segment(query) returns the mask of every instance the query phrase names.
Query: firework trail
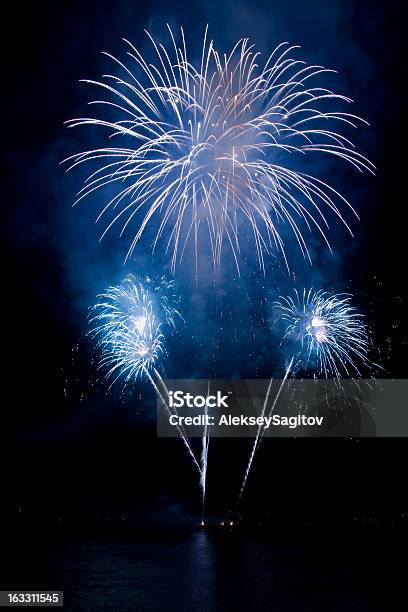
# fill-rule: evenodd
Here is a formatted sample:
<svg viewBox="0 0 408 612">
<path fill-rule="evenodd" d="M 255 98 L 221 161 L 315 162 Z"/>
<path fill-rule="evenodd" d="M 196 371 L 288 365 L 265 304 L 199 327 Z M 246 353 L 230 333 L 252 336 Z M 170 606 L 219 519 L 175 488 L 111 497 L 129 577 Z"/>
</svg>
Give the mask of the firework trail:
<svg viewBox="0 0 408 612">
<path fill-rule="evenodd" d="M 342 373 L 348 376 L 352 374 L 360 375 L 357 364 L 359 360 L 365 365 L 369 365 L 368 354 L 368 336 L 362 317 L 351 304 L 351 296 L 344 294 L 331 294 L 327 292 L 304 289 L 301 295 L 294 289 L 294 297 L 280 297 L 274 304 L 276 319 L 284 325 L 283 342 L 292 344 L 293 354 L 269 413 L 271 415 L 287 378 L 292 371 L 312 369 L 318 374 L 339 379 Z M 239 495 L 238 502 L 241 498 L 257 451 L 265 431 L 259 426 L 253 445 Z M 261 414 L 264 416 L 269 397 L 272 380 L 271 378 Z"/>
<path fill-rule="evenodd" d="M 281 297 L 274 303 L 276 321 L 284 326 L 283 343 L 289 345 L 295 360 L 294 370 L 306 370 L 311 369 L 321 375 L 338 379 L 343 375 L 348 377 L 354 375 L 360 376 L 358 364 L 369 366 L 368 352 L 369 344 L 367 330 L 362 317 L 351 303 L 351 296 L 347 294 L 331 294 L 321 290 L 317 291 L 304 289 L 300 295 L 296 289 L 293 296 Z"/>
<path fill-rule="evenodd" d="M 253 462 L 256 452 L 258 449 L 264 435 L 265 430 L 259 425 L 255 439 L 252 448 L 247 466 L 242 483 L 238 498 L 238 503 L 241 500 Z M 293 362 L 293 358 L 292 358 L 286 370 L 285 374 L 268 414 L 269 418 L 273 412 L 282 390 L 285 382 L 291 370 Z M 271 377 L 268 387 L 261 414 L 263 418 L 265 415 L 266 408 L 268 401 L 273 380 Z"/>
<path fill-rule="evenodd" d="M 160 383 L 168 396 L 164 381 L 155 367 L 160 357 L 165 354 L 163 334 L 161 330 L 163 324 L 157 321 L 153 313 L 153 303 L 152 296 L 141 283 L 137 283 L 133 276 L 128 276 L 121 285 L 109 287 L 106 291 L 98 296 L 98 301 L 90 310 L 90 335 L 94 338 L 101 353 L 99 368 L 106 370 L 106 379 L 112 379 L 111 386 L 120 378 L 124 386 L 144 376 L 149 380 L 169 414 L 173 414 L 166 399 L 158 387 Z M 177 425 L 178 432 L 194 464 L 201 474 L 201 468 L 195 457 L 188 439 L 183 429 Z M 175 314 L 167 301 L 165 311 L 166 315 L 173 323 Z"/>
<path fill-rule="evenodd" d="M 200 481 L 200 485 L 202 493 L 202 519 L 201 524 L 203 527 L 205 523 L 204 519 L 205 515 L 205 503 L 206 497 L 207 477 L 208 456 L 209 444 L 209 434 L 208 427 L 209 426 L 205 425 L 202 440 L 202 449 L 200 465 L 201 471 Z"/>
<path fill-rule="evenodd" d="M 289 228 L 304 257 L 310 259 L 306 237 L 314 228 L 329 246 L 327 215 L 333 213 L 351 230 L 345 218 L 347 208 L 357 215 L 343 195 L 317 177 L 301 171 L 299 161 L 316 155 L 333 156 L 348 163 L 356 170 L 374 173 L 374 165 L 357 151 L 352 141 L 339 132 L 368 122 L 340 109 L 353 100 L 328 89 L 318 80 L 334 70 L 309 64 L 291 55 L 299 47 L 281 43 L 262 64 L 260 55 L 246 37 L 238 41 L 228 54 L 220 54 L 205 30 L 200 61 L 195 66 L 189 59 L 183 28 L 175 35 L 168 25 L 169 45 L 165 46 L 148 34 L 154 56 L 145 58 L 127 39 L 127 59 L 122 61 L 107 53 L 116 71 L 98 81 L 84 81 L 100 90 L 102 97 L 90 103 L 98 106 L 100 113 L 67 121 L 68 126 L 98 126 L 107 142 L 103 147 L 78 153 L 68 158 L 69 169 L 85 163 L 92 169 L 78 195 L 76 203 L 102 189 L 115 194 L 104 206 L 97 218 L 104 226 L 102 239 L 113 226 L 119 226 L 120 236 L 131 230 L 131 237 L 126 259 L 130 257 L 143 234 L 153 227 L 153 251 L 161 241 L 170 254 L 173 273 L 191 238 L 195 246 L 196 266 L 199 247 L 219 266 L 224 242 L 231 248 L 239 273 L 240 243 L 252 236 L 260 267 L 264 272 L 264 255 L 274 251 L 281 252 L 288 267 L 283 229 Z"/>
<path fill-rule="evenodd" d="M 209 444 L 209 430 L 207 422 L 208 412 L 208 406 L 205 402 L 205 410 L 204 414 L 205 418 L 205 423 L 203 431 L 202 442 L 202 449 L 200 461 L 201 473 L 200 482 L 200 486 L 202 494 L 202 517 L 201 526 L 205 526 L 205 503 L 206 497 L 207 475 L 208 458 Z M 207 396 L 209 395 L 209 383 L 208 385 Z"/>
</svg>

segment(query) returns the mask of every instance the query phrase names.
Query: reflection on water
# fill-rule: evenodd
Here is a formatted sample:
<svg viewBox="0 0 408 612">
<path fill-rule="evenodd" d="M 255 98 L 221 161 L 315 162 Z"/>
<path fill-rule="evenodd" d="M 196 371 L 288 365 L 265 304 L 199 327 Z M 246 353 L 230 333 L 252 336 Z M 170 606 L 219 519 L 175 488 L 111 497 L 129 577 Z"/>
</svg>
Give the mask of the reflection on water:
<svg viewBox="0 0 408 612">
<path fill-rule="evenodd" d="M 208 603 L 216 601 L 216 586 L 215 582 L 216 578 L 216 550 L 214 544 L 205 531 L 200 531 L 192 535 L 189 551 L 189 561 L 190 571 L 185 577 L 186 586 L 190 591 L 189 599 L 191 606 L 195 606 L 197 610 L 215 609 L 210 607 Z"/>
<path fill-rule="evenodd" d="M 65 591 L 65 610 L 132 610 L 173 612 L 251 612 L 273 610 L 297 612 L 362 611 L 374 610 L 373 583 L 364 564 L 338 554 L 334 551 L 319 554 L 307 547 L 285 549 L 244 537 L 218 537 L 203 531 L 173 539 L 138 542 L 82 543 L 70 546 L 57 554 L 53 564 L 56 571 L 55 584 Z"/>
</svg>

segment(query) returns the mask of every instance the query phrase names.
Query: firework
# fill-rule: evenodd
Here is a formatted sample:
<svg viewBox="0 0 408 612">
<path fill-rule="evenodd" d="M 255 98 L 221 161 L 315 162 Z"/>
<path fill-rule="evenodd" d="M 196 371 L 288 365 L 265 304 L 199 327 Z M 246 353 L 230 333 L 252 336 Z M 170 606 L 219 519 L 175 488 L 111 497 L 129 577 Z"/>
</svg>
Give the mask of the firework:
<svg viewBox="0 0 408 612">
<path fill-rule="evenodd" d="M 183 318 L 179 311 L 180 301 L 180 297 L 175 292 L 175 284 L 173 279 L 169 279 L 164 276 L 157 277 L 155 276 L 147 276 L 145 279 L 145 284 L 150 290 L 152 294 L 158 296 L 159 305 L 164 319 L 167 325 L 171 328 L 176 328 L 176 321 L 183 321 Z"/>
<path fill-rule="evenodd" d="M 281 297 L 274 303 L 276 318 L 275 322 L 279 322 L 284 326 L 283 343 L 290 345 L 290 349 L 294 352 L 295 360 L 294 369 L 312 370 L 326 377 L 337 377 L 355 375 L 360 375 L 359 364 L 369 365 L 368 352 L 369 344 L 367 330 L 362 317 L 351 303 L 351 296 L 347 294 L 330 294 L 321 290 L 317 291 L 304 289 L 300 295 L 295 289 L 293 296 Z"/>
<path fill-rule="evenodd" d="M 345 217 L 345 209 L 354 209 L 338 191 L 317 177 L 301 171 L 301 159 L 318 155 L 333 156 L 350 164 L 359 171 L 374 172 L 374 167 L 340 131 L 367 122 L 341 109 L 352 99 L 325 88 L 321 80 L 330 70 L 318 65 L 309 65 L 292 55 L 298 47 L 282 42 L 264 62 L 247 38 L 241 39 L 225 56 L 217 50 L 205 31 L 200 61 L 195 66 L 189 59 L 183 29 L 176 36 L 169 27 L 169 46 L 156 42 L 149 33 L 153 57 L 143 55 L 127 40 L 127 59 L 123 61 L 107 54 L 114 64 L 116 74 L 107 75 L 100 81 L 84 81 L 101 90 L 102 98 L 90 103 L 99 105 L 101 114 L 69 120 L 68 126 L 97 126 L 110 144 L 70 156 L 70 168 L 87 163 L 92 169 L 77 197 L 76 203 L 102 189 L 111 195 L 98 216 L 104 227 L 102 238 L 115 224 L 123 236 L 129 229 L 131 236 L 126 258 L 130 257 L 143 234 L 152 226 L 153 250 L 160 241 L 170 253 L 172 270 L 181 259 L 189 240 L 194 242 L 196 262 L 199 248 L 211 257 L 216 267 L 220 264 L 223 245 L 228 244 L 232 251 L 238 271 L 241 242 L 252 237 L 260 266 L 263 271 L 265 254 L 278 250 L 286 260 L 284 228 L 289 228 L 304 256 L 310 260 L 306 234 L 315 228 L 329 245 L 327 214 L 334 213 L 350 230 Z"/>
<path fill-rule="evenodd" d="M 172 415 L 168 403 L 168 394 L 165 384 L 156 367 L 157 362 L 165 353 L 162 322 L 157 320 L 154 313 L 154 296 L 130 274 L 120 285 L 110 287 L 103 293 L 99 295 L 97 303 L 90 310 L 90 334 L 96 341 L 101 353 L 99 367 L 105 370 L 107 379 L 113 379 L 111 386 L 120 378 L 125 386 L 140 378 L 146 377 L 152 385 L 165 408 Z M 171 300 L 167 294 L 158 302 L 163 309 L 164 322 L 173 325 L 176 314 L 180 316 L 174 305 L 178 302 L 174 295 Z M 182 427 L 177 426 L 178 432 L 193 462 L 199 471 L 201 479 L 201 468 L 195 457 L 188 439 Z M 161 286 L 172 291 L 175 286 L 171 283 L 166 285 L 163 277 L 158 284 L 151 279 L 146 280 L 153 285 L 153 291 L 159 291 Z"/>
<path fill-rule="evenodd" d="M 113 382 L 121 378 L 125 384 L 147 374 L 152 368 L 165 351 L 163 342 L 164 338 L 161 329 L 161 324 L 153 313 L 153 303 L 150 293 L 139 283 L 132 276 L 128 276 L 120 285 L 110 287 L 103 293 L 98 296 L 98 301 L 91 310 L 90 320 L 91 334 L 96 340 L 101 352 L 100 367 L 106 369 L 108 378 L 113 378 Z"/>
<path fill-rule="evenodd" d="M 136 317 L 142 322 L 143 332 L 139 330 L 137 322 L 131 321 L 129 325 L 119 325 L 116 331 L 103 337 L 99 343 L 102 350 L 101 367 L 108 368 L 108 377 L 115 377 L 114 382 L 120 377 L 126 383 L 148 374 L 164 351 L 163 344 L 163 336 L 160 330 L 160 325 L 155 322 L 153 316 Z"/>
<path fill-rule="evenodd" d="M 331 294 L 327 292 L 304 289 L 301 295 L 295 289 L 294 296 L 282 297 L 274 302 L 275 316 L 275 323 L 280 323 L 284 326 L 283 343 L 288 344 L 293 352 L 280 387 L 268 412 L 271 416 L 286 380 L 291 372 L 302 370 L 312 370 L 327 377 L 340 378 L 342 373 L 348 376 L 352 374 L 359 375 L 358 362 L 369 365 L 368 354 L 368 336 L 362 317 L 351 304 L 351 296 L 344 294 Z M 264 430 L 259 426 L 251 451 L 239 494 L 238 502 L 242 497 L 255 456 L 264 435 Z M 262 417 L 267 409 L 271 387 L 271 378 L 262 410 Z"/>
<path fill-rule="evenodd" d="M 120 346 L 134 347 L 134 350 L 139 352 L 141 357 L 146 356 L 147 365 L 153 365 L 160 354 L 164 353 L 162 328 L 165 324 L 173 329 L 176 325 L 176 319 L 182 319 L 178 309 L 180 302 L 174 291 L 174 281 L 169 281 L 163 276 L 159 278 L 151 277 L 146 277 L 143 284 L 132 275 L 128 275 L 119 285 L 110 287 L 103 293 L 98 296 L 98 302 L 92 307 L 90 317 L 91 335 L 97 338 L 102 349 L 118 354 Z M 144 363 L 138 372 L 143 372 Z M 132 359 L 132 350 L 128 358 Z M 159 321 L 155 314 L 158 313 Z"/>
<path fill-rule="evenodd" d="M 238 498 L 238 502 L 240 501 L 244 491 L 251 469 L 255 456 L 263 438 L 265 431 L 260 424 L 257 430 L 257 432 L 250 454 L 247 466 L 244 475 Z M 261 414 L 261 417 L 264 417 L 267 411 L 269 417 L 272 415 L 284 385 L 291 371 L 294 359 L 292 358 L 287 368 L 284 376 L 270 408 L 267 410 L 273 378 L 270 379 Z"/>
<path fill-rule="evenodd" d="M 209 404 L 205 403 L 205 424 L 203 429 L 202 442 L 202 447 L 200 461 L 201 473 L 200 480 L 200 484 L 202 499 L 202 515 L 201 526 L 203 527 L 205 524 L 205 507 L 207 484 L 207 474 L 208 460 L 209 444 L 210 432 L 207 420 L 208 414 L 208 405 Z M 210 392 L 209 384 L 208 383 L 207 396 L 208 396 Z"/>
</svg>

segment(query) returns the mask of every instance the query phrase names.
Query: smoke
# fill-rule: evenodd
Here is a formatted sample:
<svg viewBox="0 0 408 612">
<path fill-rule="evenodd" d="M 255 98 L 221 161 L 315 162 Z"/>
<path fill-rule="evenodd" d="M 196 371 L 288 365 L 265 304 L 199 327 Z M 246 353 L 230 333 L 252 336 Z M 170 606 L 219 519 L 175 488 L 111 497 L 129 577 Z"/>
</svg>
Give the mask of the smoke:
<svg viewBox="0 0 408 612">
<path fill-rule="evenodd" d="M 114 2 L 88 3 L 79 21 L 74 9 L 64 8 L 64 22 L 59 31 L 60 40 L 54 40 L 55 56 L 38 76 L 36 88 L 47 101 L 46 112 L 52 107 L 52 122 L 40 145 L 15 152 L 12 160 L 26 179 L 19 195 L 24 204 L 14 218 L 12 231 L 17 243 L 45 250 L 61 271 L 64 298 L 68 306 L 57 315 L 85 330 L 87 308 L 105 287 L 119 283 L 128 272 L 137 275 L 168 273 L 168 254 L 152 253 L 148 239 L 125 266 L 126 246 L 114 229 L 100 244 L 103 227 L 93 222 L 110 193 L 96 195 L 71 208 L 81 182 L 81 169 L 67 174 L 59 163 L 73 152 L 98 145 L 99 132 L 71 131 L 64 128 L 63 121 L 82 113 L 92 93 L 76 79 L 97 77 L 112 65 L 98 51 L 106 50 L 120 57 L 123 52 L 122 37 L 126 37 L 143 51 L 146 44 L 143 28 L 147 28 L 160 37 L 167 21 L 173 28 L 183 24 L 192 57 L 199 57 L 202 33 L 209 22 L 210 34 L 225 51 L 240 37 L 249 36 L 265 55 L 283 40 L 302 45 L 302 54 L 307 60 L 339 69 L 339 74 L 334 77 L 337 89 L 357 99 L 356 111 L 373 122 L 380 102 L 372 102 L 373 60 L 366 51 L 355 24 L 364 28 L 366 37 L 376 35 L 376 15 L 373 11 L 361 22 L 357 17 L 359 3 L 347 1 L 305 3 L 300 0 L 267 2 L 243 0 L 211 1 L 135 3 L 129 0 Z M 269 257 L 265 278 L 252 262 L 250 249 L 243 246 L 241 278 L 233 270 L 233 261 L 225 250 L 221 271 L 215 272 L 209 261 L 201 260 L 198 283 L 193 258 L 188 251 L 176 274 L 176 288 L 182 299 L 181 311 L 186 322 L 178 339 L 171 343 L 172 354 L 166 365 L 169 374 L 200 376 L 230 375 L 239 376 L 265 375 L 280 367 L 275 339 L 270 331 L 264 303 L 278 292 L 285 294 L 295 285 L 342 290 L 350 280 L 343 276 L 360 247 L 358 240 L 352 240 L 342 226 L 334 233 L 332 254 L 317 236 L 309 236 L 312 266 L 301 256 L 295 244 L 290 244 L 291 274 L 287 272 L 276 253 Z M 330 181 L 347 196 L 365 221 L 367 214 L 367 183 L 374 179 L 355 177 L 349 168 L 345 173 L 338 163 L 334 174 L 332 163 L 319 161 L 313 172 L 323 177 L 330 173 Z M 363 148 L 370 155 L 373 135 L 362 134 Z M 37 115 L 40 122 L 46 120 L 39 97 L 34 103 L 38 105 Z"/>
</svg>

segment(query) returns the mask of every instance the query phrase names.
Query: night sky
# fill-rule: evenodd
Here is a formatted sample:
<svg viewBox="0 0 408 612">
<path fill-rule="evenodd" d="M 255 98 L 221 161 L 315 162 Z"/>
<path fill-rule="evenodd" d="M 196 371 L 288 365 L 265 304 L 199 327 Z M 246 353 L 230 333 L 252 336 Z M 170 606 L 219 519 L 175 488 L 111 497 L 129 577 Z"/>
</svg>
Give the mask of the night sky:
<svg viewBox="0 0 408 612">
<path fill-rule="evenodd" d="M 100 228 L 94 225 L 96 201 L 71 208 L 81 182 L 81 172 L 66 173 L 60 162 L 69 155 L 98 141 L 98 132 L 66 129 L 64 121 L 82 114 L 95 93 L 78 80 L 98 77 L 106 70 L 107 61 L 99 52 L 105 49 L 120 57 L 124 52 L 122 36 L 143 49 L 146 44 L 143 28 L 159 34 L 166 23 L 183 26 L 194 48 L 207 22 L 220 49 L 227 49 L 240 37 L 249 35 L 265 53 L 284 40 L 302 46 L 300 57 L 337 69 L 335 87 L 356 101 L 352 111 L 366 118 L 372 127 L 359 129 L 354 141 L 378 168 L 376 177 L 360 176 L 341 164 L 319 166 L 352 202 L 361 217 L 353 241 L 338 223 L 332 233 L 333 256 L 314 235 L 311 242 L 312 268 L 298 254 L 293 256 L 293 272 L 297 285 L 354 293 L 356 306 L 366 315 L 373 343 L 372 358 L 384 368 L 375 376 L 407 378 L 406 225 L 402 222 L 406 176 L 402 143 L 402 88 L 404 67 L 402 2 L 385 2 L 276 0 L 163 2 L 74 0 L 70 2 L 39 2 L 23 8 L 15 3 L 4 27 L 14 35 L 3 55 L 3 164 L 6 189 L 2 199 L 5 232 L 2 270 L 5 312 L 3 322 L 3 399 L 0 447 L 8 525 L 21 517 L 48 526 L 61 519 L 77 527 L 101 516 L 135 516 L 156 525 L 199 513 L 199 494 L 196 476 L 178 440 L 157 440 L 155 432 L 155 396 L 148 383 L 140 383 L 122 393 L 120 387 L 110 390 L 96 370 L 95 353 L 86 335 L 87 309 L 101 289 L 120 280 L 126 274 L 169 274 L 164 256 L 151 257 L 148 245 L 142 245 L 130 262 L 122 264 L 127 247 L 115 231 L 99 244 Z M 302 515 L 318 520 L 329 515 L 339 521 L 358 515 L 400 516 L 407 508 L 405 481 L 406 440 L 269 439 L 259 454 L 244 504 L 244 514 L 260 518 L 296 513 L 302 499 Z M 272 256 L 264 278 L 250 257 L 246 258 L 240 280 L 232 271 L 227 255 L 224 268 L 215 274 L 204 267 L 197 287 L 188 261 L 174 277 L 185 322 L 170 343 L 164 365 L 167 378 L 265 377 L 281 374 L 284 367 L 270 323 L 269 300 L 295 286 L 278 257 Z M 235 499 L 249 447 L 246 440 L 234 440 L 215 443 L 210 455 L 208 495 L 209 512 L 221 517 Z"/>
</svg>

